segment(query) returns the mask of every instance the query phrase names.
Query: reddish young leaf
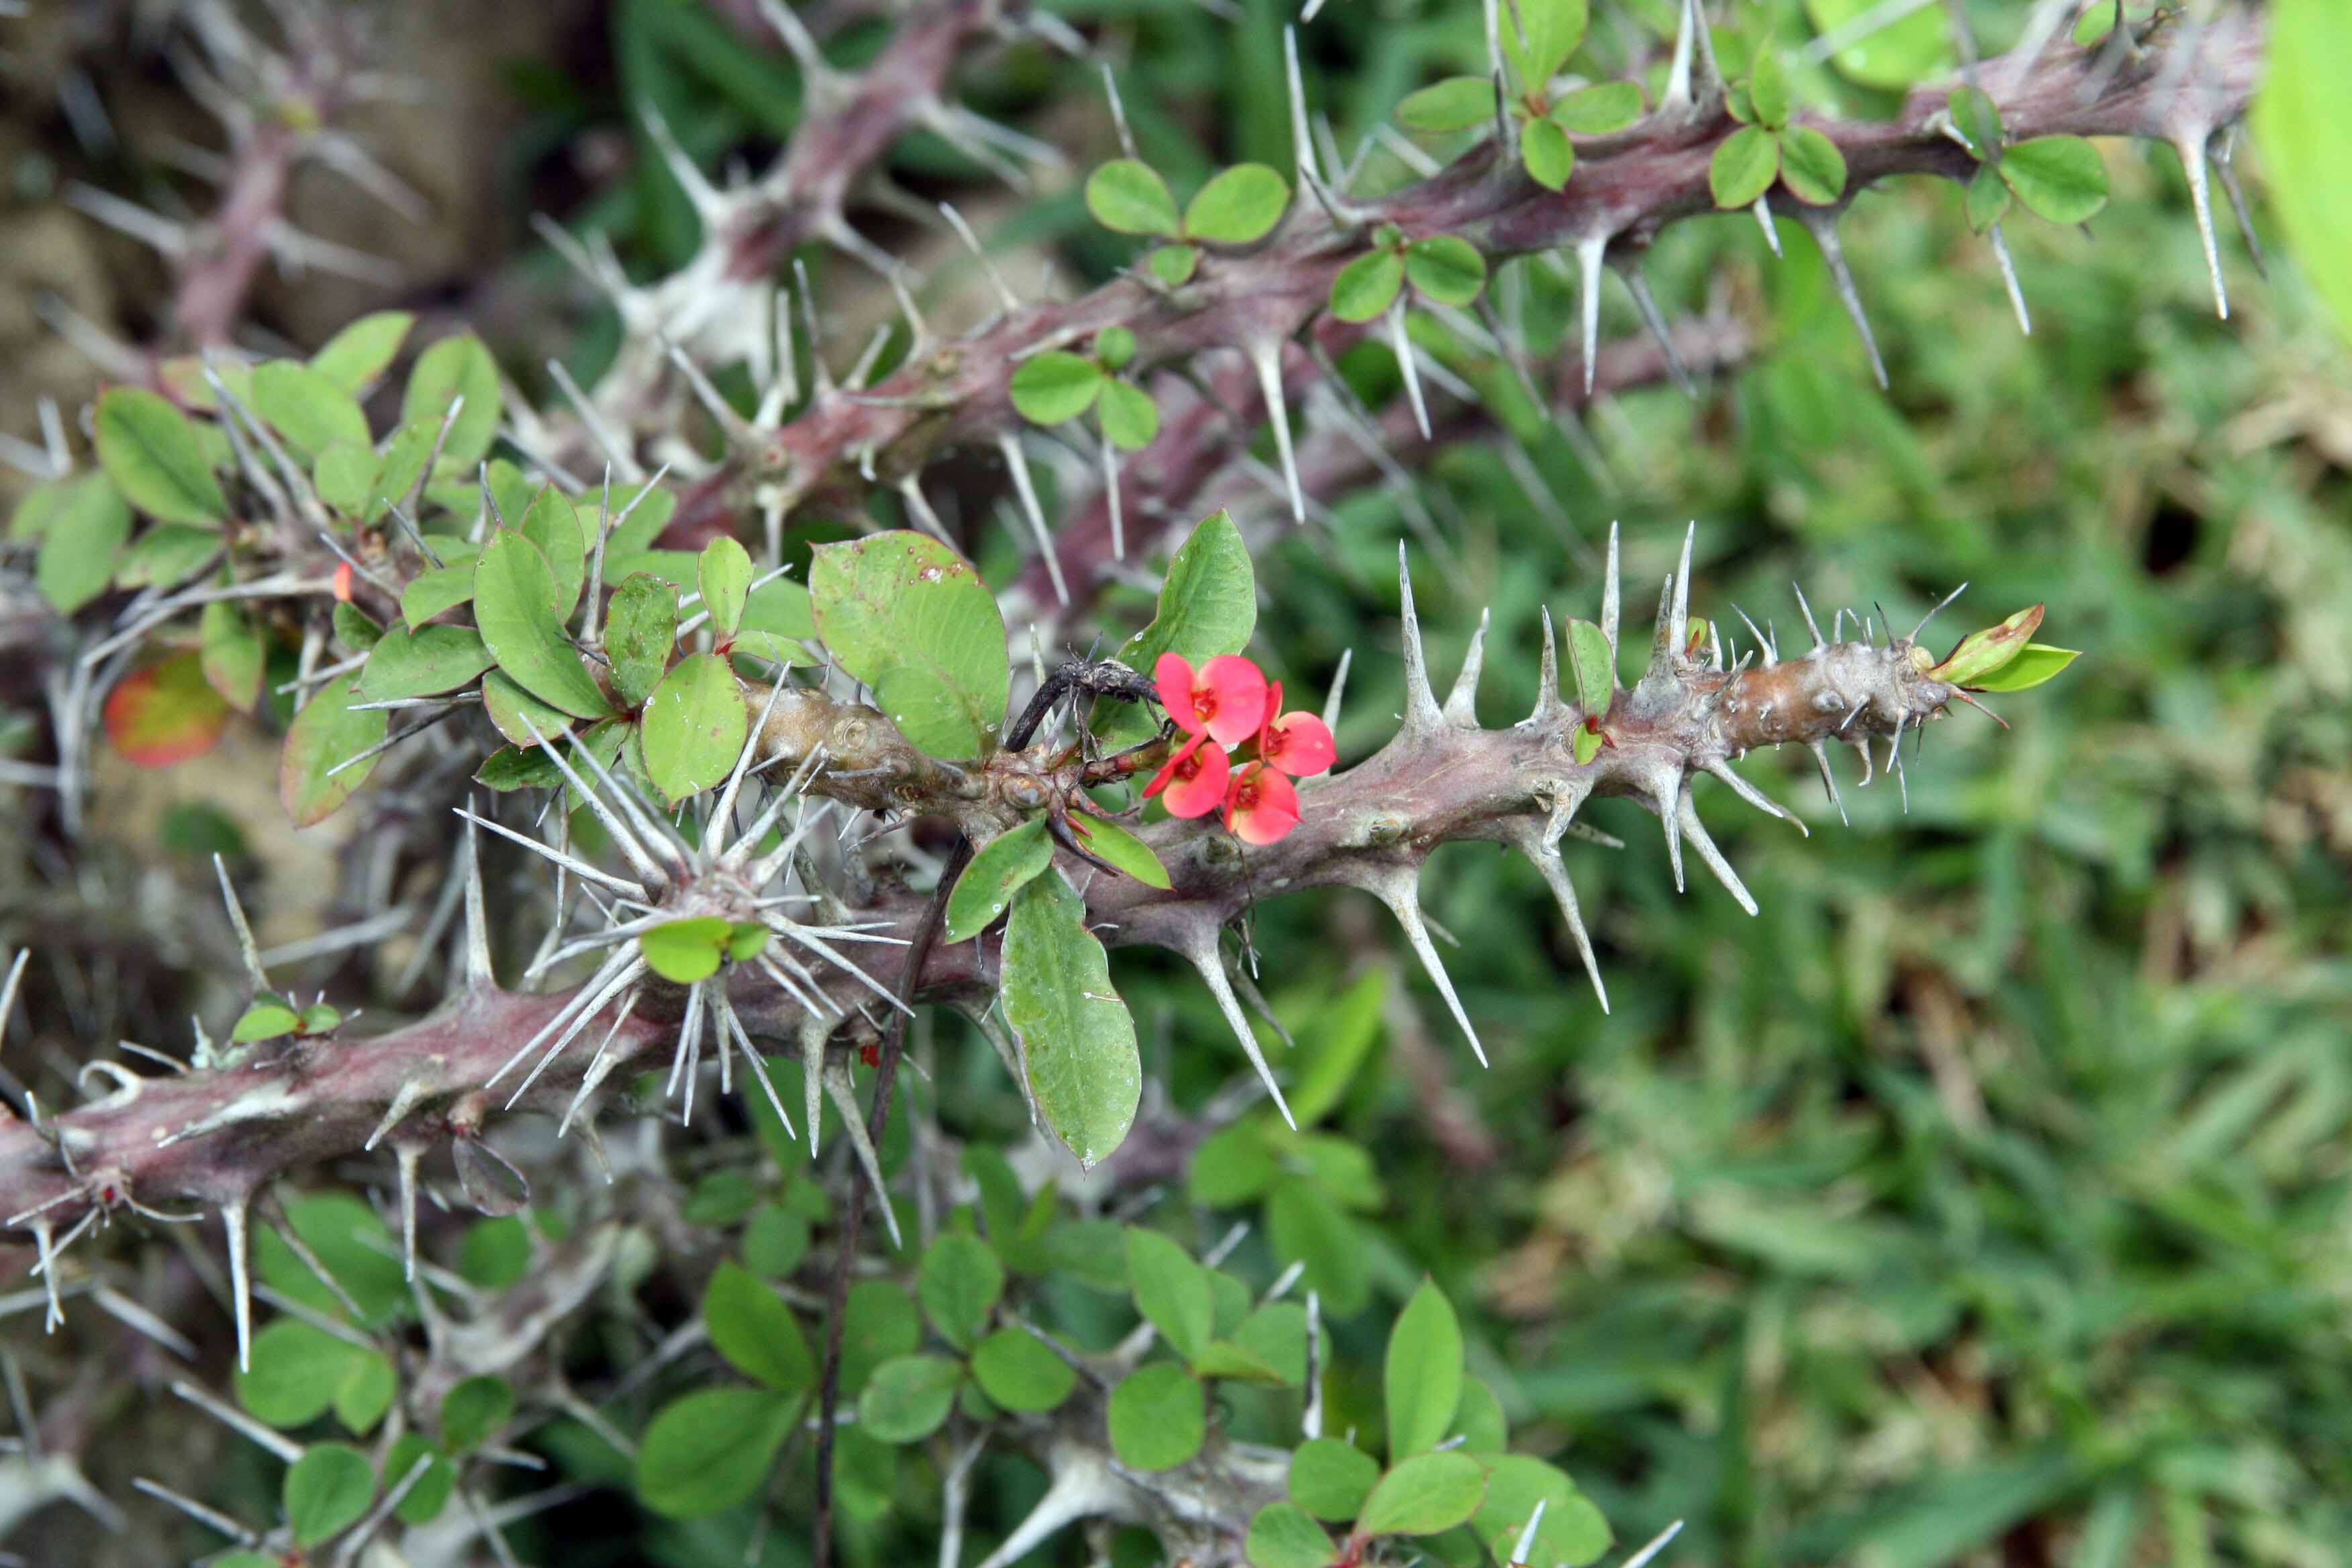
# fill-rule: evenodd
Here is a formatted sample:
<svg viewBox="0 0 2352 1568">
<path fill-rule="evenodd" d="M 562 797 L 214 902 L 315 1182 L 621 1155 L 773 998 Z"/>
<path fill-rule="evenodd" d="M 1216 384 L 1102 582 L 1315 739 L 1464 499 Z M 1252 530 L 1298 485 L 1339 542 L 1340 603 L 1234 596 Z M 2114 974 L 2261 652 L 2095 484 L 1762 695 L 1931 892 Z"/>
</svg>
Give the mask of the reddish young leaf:
<svg viewBox="0 0 2352 1568">
<path fill-rule="evenodd" d="M 226 724 L 231 707 L 206 679 L 199 654 L 192 650 L 173 654 L 128 676 L 111 690 L 103 707 L 103 724 L 113 748 L 127 760 L 142 767 L 163 768 L 204 754 L 217 742 Z"/>
</svg>

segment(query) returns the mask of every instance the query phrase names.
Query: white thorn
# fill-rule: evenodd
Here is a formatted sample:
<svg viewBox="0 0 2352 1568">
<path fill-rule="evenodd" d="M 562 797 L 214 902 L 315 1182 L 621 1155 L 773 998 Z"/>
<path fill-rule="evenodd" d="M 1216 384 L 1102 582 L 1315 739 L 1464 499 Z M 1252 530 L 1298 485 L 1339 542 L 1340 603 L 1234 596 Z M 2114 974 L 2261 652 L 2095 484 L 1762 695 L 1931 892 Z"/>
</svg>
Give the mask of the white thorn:
<svg viewBox="0 0 2352 1568">
<path fill-rule="evenodd" d="M 1696 526 L 1694 519 L 1687 527 L 1673 583 L 1670 625 L 1670 647 L 1675 657 L 1680 657 L 1687 637 L 1690 574 Z"/>
<path fill-rule="evenodd" d="M 2207 134 L 2201 131 L 2185 130 L 2173 141 L 2189 183 L 2195 215 L 2219 319 L 2226 321 L 2231 314 L 2219 258 L 2206 158 Z"/>
<path fill-rule="evenodd" d="M 1620 1568 L 1643 1568 L 1676 1537 L 1683 1528 L 1684 1521 L 1677 1519 L 1625 1562 Z"/>
<path fill-rule="evenodd" d="M 1597 355 L 1600 279 L 1610 237 L 1605 233 L 1579 238 L 1576 247 L 1580 273 L 1580 302 L 1581 313 L 1584 393 L 1589 399 L 1594 391 Z"/>
<path fill-rule="evenodd" d="M 466 970 L 469 984 L 495 985 L 495 980 L 487 922 L 484 891 L 479 859 L 478 829 L 470 820 L 467 825 L 464 900 Z"/>
<path fill-rule="evenodd" d="M 1722 882 L 1747 913 L 1752 917 L 1759 913 L 1758 906 L 1733 868 L 1700 823 L 1692 802 L 1691 793 L 1685 785 L 1679 793 L 1675 821 L 1682 834 L 1689 839 L 1702 859 Z"/>
<path fill-rule="evenodd" d="M 1610 1012 L 1608 996 L 1580 904 L 1557 847 L 1557 835 L 1568 826 L 1566 816 L 1556 812 L 1549 826 L 1538 824 L 1531 819 L 1517 819 L 1514 826 L 1517 846 L 1540 873 L 1559 906 L 1604 1016 Z"/>
<path fill-rule="evenodd" d="M 426 1092 L 422 1079 L 414 1077 L 402 1080 L 385 1111 L 363 1144 L 363 1150 L 371 1152 L 406 1117 Z"/>
<path fill-rule="evenodd" d="M 240 1194 L 232 1202 L 225 1202 L 221 1207 L 227 1245 L 239 1368 L 240 1372 L 249 1372 L 252 1331 L 248 1245 L 248 1216 L 249 1194 Z"/>
<path fill-rule="evenodd" d="M 1792 582 L 1791 586 L 1808 629 L 1814 640 L 1813 651 L 1817 652 L 1829 645 L 1820 630 L 1803 594 L 1801 586 Z"/>
<path fill-rule="evenodd" d="M 1261 1082 L 1265 1088 L 1286 1124 L 1295 1131 L 1298 1127 L 1227 976 L 1214 931 L 1196 934 L 1180 949 L 1199 972 Z"/>
<path fill-rule="evenodd" d="M 1336 733 L 1343 692 L 1352 661 L 1352 647 L 1343 650 L 1324 704 L 1321 715 L 1325 727 Z M 18 960 L 21 966 L 22 955 Z"/>
<path fill-rule="evenodd" d="M 1286 482 L 1294 521 L 1304 525 L 1307 514 L 1300 478 L 1290 430 L 1283 387 L 1279 343 L 1253 345 L 1245 351 L 1255 370 Z M 1412 374 L 1409 350 L 1404 355 L 1407 375 Z"/>
<path fill-rule="evenodd" d="M 1815 759 L 1830 797 L 1840 816 L 1842 825 L 1851 827 L 1830 763 L 1826 742 L 1818 737 L 1805 742 L 1807 747 Z"/>
<path fill-rule="evenodd" d="M 1615 659 L 1618 653 L 1622 603 L 1620 563 L 1619 523 L 1612 519 L 1607 543 L 1603 591 L 1600 625 L 1612 657 L 1612 685 L 1614 680 Z"/>
<path fill-rule="evenodd" d="M 1413 598 L 1405 546 L 1400 540 L 1401 619 L 1406 700 L 1405 727 L 1409 731 L 1433 730 L 1444 722 L 1429 679 L 1426 655 Z"/>
<path fill-rule="evenodd" d="M 821 1096 L 824 1078 L 825 1043 L 830 1030 L 813 1016 L 802 1024 L 800 1037 L 804 1082 L 805 1117 L 811 1131 L 809 1138 L 812 1163 L 820 1151 Z"/>
<path fill-rule="evenodd" d="M 2022 334 L 2031 337 L 2032 330 L 2031 317 L 2012 258 L 2000 225 L 1996 222 L 1990 226 L 1989 237 L 2008 294 Z"/>
<path fill-rule="evenodd" d="M 1475 710 L 1476 689 L 1483 664 L 1484 642 L 1489 621 L 1489 610 L 1482 609 L 1479 622 L 1466 650 L 1455 681 L 1445 700 L 1442 712 L 1447 721 L 1462 729 L 1474 730 L 1477 728 Z"/>
<path fill-rule="evenodd" d="M 414 1281 L 416 1270 L 417 1171 L 423 1151 L 413 1143 L 400 1143 L 394 1149 L 402 1231 L 402 1241 L 404 1279 Z"/>
<path fill-rule="evenodd" d="M 881 1211 L 895 1250 L 904 1246 L 872 1140 L 861 1118 L 845 1062 L 830 1063 L 824 1072 L 824 1088 L 844 1119 L 847 1133 Z"/>
<path fill-rule="evenodd" d="M 236 936 L 244 963 L 257 991 L 268 991 L 268 981 L 260 961 L 257 947 L 244 910 L 228 876 L 222 855 L 215 853 L 214 858 L 216 874 L 227 911 Z"/>
<path fill-rule="evenodd" d="M 1697 392 L 1694 377 L 1685 364 L 1637 258 L 1629 257 L 1619 268 L 1646 329 L 1657 342 L 1673 378 L 1686 395 L 1696 397 Z"/>
<path fill-rule="evenodd" d="M 1759 196 L 1750 209 L 1759 223 L 1773 256 L 1779 259 L 1783 254 L 1780 237 L 1768 196 Z"/>
<path fill-rule="evenodd" d="M 1433 943 L 1419 905 L 1417 874 L 1411 867 L 1394 868 L 1381 875 L 1370 888 L 1396 917 L 1409 942 L 1433 984 L 1438 988 L 1481 1067 L 1488 1066 L 1486 1056 L 1449 976 Z"/>
<path fill-rule="evenodd" d="M 1549 605 L 1540 607 L 1542 642 L 1539 664 L 1538 698 L 1526 723 L 1532 725 L 1549 721 L 1565 710 L 1559 693 L 1557 644 Z"/>
<path fill-rule="evenodd" d="M 1410 340 L 1405 316 L 1404 293 L 1401 291 L 1387 311 L 1385 322 L 1420 435 L 1425 440 L 1432 438 L 1432 429 L 1413 347 Z"/>
<path fill-rule="evenodd" d="M 1770 816 L 1789 821 L 1798 827 L 1802 836 L 1810 837 L 1810 829 L 1803 821 L 1772 801 L 1730 768 L 1725 761 L 1718 758 L 1706 761 L 1700 764 L 1703 770 L 1725 784 L 1744 802 Z"/>
<path fill-rule="evenodd" d="M 1066 607 L 1070 603 L 1066 582 L 1030 474 L 1017 437 L 1009 432 L 999 435 L 998 447 L 1014 483 L 1023 513 L 1045 563 L 1058 603 Z"/>
<path fill-rule="evenodd" d="M 1530 1563 L 1548 1499 L 1539 1499 L 1530 1515 L 1509 1560 L 1515 1568 Z"/>
<path fill-rule="evenodd" d="M 1702 0 L 1682 0 L 1677 33 L 1666 87 L 1660 104 L 1661 110 L 1686 110 L 1696 105 L 1702 92 L 1711 99 L 1719 78 L 1706 22 L 1701 9 Z"/>
<path fill-rule="evenodd" d="M 1807 207 L 1801 214 L 1801 219 L 1812 236 L 1830 268 L 1836 290 L 1863 341 L 1876 380 L 1883 391 L 1890 385 L 1887 372 L 1838 236 L 1834 211 Z"/>
</svg>

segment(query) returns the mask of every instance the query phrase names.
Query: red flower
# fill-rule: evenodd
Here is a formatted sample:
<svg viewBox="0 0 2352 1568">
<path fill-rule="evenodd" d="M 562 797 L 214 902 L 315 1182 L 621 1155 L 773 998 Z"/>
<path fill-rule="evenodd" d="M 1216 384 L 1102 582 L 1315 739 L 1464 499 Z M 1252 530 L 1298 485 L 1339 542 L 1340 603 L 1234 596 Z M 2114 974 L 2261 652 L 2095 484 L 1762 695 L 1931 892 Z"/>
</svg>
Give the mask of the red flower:
<svg viewBox="0 0 2352 1568">
<path fill-rule="evenodd" d="M 1159 658 L 1153 673 L 1161 700 L 1170 717 L 1189 735 L 1206 733 L 1223 745 L 1234 745 L 1257 731 L 1265 710 L 1265 683 L 1262 671 L 1251 660 L 1237 655 L 1217 656 L 1207 660 L 1197 672 L 1182 656 L 1169 652 Z"/>
<path fill-rule="evenodd" d="M 1255 845 L 1271 844 L 1285 836 L 1301 820 L 1296 789 L 1289 778 L 1265 763 L 1250 763 L 1234 773 L 1224 795 L 1225 825 L 1245 842 Z"/>
<path fill-rule="evenodd" d="M 1163 802 L 1171 816 L 1186 818 L 1199 817 L 1214 811 L 1224 797 L 1230 771 L 1229 757 L 1220 747 L 1204 744 L 1209 731 L 1196 731 L 1155 775 L 1143 791 L 1145 798 L 1164 795 Z"/>
<path fill-rule="evenodd" d="M 1301 710 L 1279 715 L 1282 694 L 1280 682 L 1271 685 L 1257 737 L 1259 756 L 1268 766 L 1295 778 L 1311 777 L 1328 771 L 1336 761 L 1336 747 L 1328 728 L 1318 717 Z"/>
</svg>

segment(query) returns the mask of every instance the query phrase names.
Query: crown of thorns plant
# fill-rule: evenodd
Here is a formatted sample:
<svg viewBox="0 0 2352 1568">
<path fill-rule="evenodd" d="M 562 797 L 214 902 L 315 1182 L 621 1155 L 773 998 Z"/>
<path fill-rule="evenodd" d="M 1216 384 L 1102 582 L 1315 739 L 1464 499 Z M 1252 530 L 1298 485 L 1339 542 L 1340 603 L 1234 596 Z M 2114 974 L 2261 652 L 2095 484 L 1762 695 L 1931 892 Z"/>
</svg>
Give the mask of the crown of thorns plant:
<svg viewBox="0 0 2352 1568">
<path fill-rule="evenodd" d="M 1602 1010 L 1609 997 L 1561 849 L 1591 799 L 1626 796 L 1658 816 L 1677 889 L 1686 846 L 1750 915 L 1758 906 L 1693 804 L 1701 773 L 1768 816 L 1807 828 L 1732 766 L 1755 750 L 1803 746 L 1843 818 L 1828 749 L 1843 742 L 1908 795 L 1903 744 L 1958 702 L 2040 684 L 2075 656 L 2035 641 L 2040 605 L 1969 635 L 1939 659 L 1886 619 L 1841 609 L 1792 657 L 1741 610 L 1750 646 L 1689 607 L 1695 524 L 1665 581 L 1643 673 L 1621 679 L 1620 540 L 1612 524 L 1596 620 L 1544 621 L 1535 708 L 1502 730 L 1477 724 L 1485 616 L 1445 696 L 1434 688 L 1400 545 L 1404 711 L 1386 745 L 1328 773 L 1347 659 L 1316 715 L 1288 712 L 1247 657 L 1258 607 L 1251 546 L 1369 479 L 1404 492 L 1415 454 L 1507 424 L 1507 404 L 1561 417 L 1613 388 L 1698 377 L 1748 353 L 1737 321 L 1665 322 L 1641 258 L 1666 226 L 1705 213 L 1751 211 L 1777 252 L 1783 218 L 1812 234 L 1883 385 L 1889 375 L 1837 230 L 1860 191 L 1903 173 L 1954 179 L 2032 330 L 2000 224 L 2015 209 L 2080 223 L 2106 199 L 2093 134 L 2164 140 L 2187 167 L 2218 310 L 2227 316 L 2207 165 L 2244 222 L 2229 153 L 2261 55 L 2258 10 L 2123 24 L 2086 47 L 2063 40 L 2075 5 L 2038 4 L 2021 45 L 1876 123 L 1831 121 L 1794 107 L 1769 42 L 1727 81 L 1698 0 L 1684 0 L 1654 102 L 1632 82 L 1569 83 L 1581 4 L 1486 4 L 1486 74 L 1432 84 L 1398 111 L 1405 132 L 1468 142 L 1448 163 L 1392 132 L 1381 142 L 1419 176 L 1378 195 L 1315 129 L 1292 29 L 1285 37 L 1294 164 L 1224 170 L 1182 206 L 1136 151 L 1107 68 L 1123 152 L 1084 183 L 1093 216 L 1143 247 L 1112 282 L 1067 301 L 1023 300 L 952 205 L 935 209 L 987 274 L 1000 309 L 952 342 L 929 330 L 908 268 L 852 225 L 853 202 L 909 206 L 873 169 L 908 130 L 940 131 L 1016 186 L 1060 154 L 950 100 L 955 61 L 985 38 L 1035 37 L 1084 58 L 1088 40 L 1055 16 L 1002 0 L 952 0 L 911 13 L 864 71 L 837 71 L 792 11 L 758 7 L 801 69 L 812 113 L 765 173 L 714 184 L 648 106 L 645 131 L 693 205 L 703 239 L 679 271 L 638 283 L 602 237 L 541 230 L 619 313 L 621 352 L 592 387 L 549 362 L 561 404 L 532 408 L 472 337 L 442 338 L 415 359 L 393 430 L 377 437 L 359 401 L 398 359 L 413 322 L 394 312 L 361 321 L 309 360 L 247 361 L 230 331 L 262 261 L 367 267 L 278 213 L 287 170 L 320 162 L 398 206 L 410 199 L 333 121 L 374 89 L 357 23 L 302 9 L 277 47 L 196 5 L 182 72 L 226 124 L 236 174 L 215 219 L 170 221 L 93 189 L 75 199 L 173 262 L 174 343 L 136 350 L 58 314 L 114 380 L 89 420 L 99 467 L 78 476 L 63 420 L 20 457 L 47 482 L 28 505 L 38 588 L 72 632 L 42 675 L 54 766 L 9 763 L 80 831 L 93 729 L 149 763 L 201 752 L 229 719 L 292 698 L 279 794 L 298 824 L 394 787 L 465 821 L 409 984 L 447 951 L 439 1005 L 380 1032 L 272 986 L 225 864 L 217 874 L 251 994 L 226 1037 L 82 1067 L 89 1103 L 0 1115 L 0 1227 L 33 1243 L 47 1326 L 81 1290 L 143 1332 L 170 1336 L 69 1255 L 113 1218 L 221 1226 L 241 1372 L 253 1366 L 256 1227 L 288 1175 L 387 1151 L 400 1259 L 446 1382 L 514 1364 L 614 1266 L 609 1234 L 575 1242 L 533 1317 L 504 1303 L 451 1323 L 416 1237 L 421 1172 L 443 1160 L 477 1208 L 510 1213 L 530 1184 L 483 1135 L 506 1112 L 543 1114 L 594 1146 L 646 1067 L 689 1124 L 708 1068 L 815 1149 L 824 1099 L 839 1112 L 861 1176 L 840 1212 L 825 1345 L 811 1356 L 820 1500 L 829 1498 L 845 1299 L 869 1190 L 897 1249 L 903 1240 L 879 1150 L 914 1009 L 940 1002 L 971 1014 L 1043 1131 L 1089 1167 L 1118 1150 L 1143 1097 L 1143 1063 L 1105 948 L 1157 946 L 1192 964 L 1282 1119 L 1298 1124 L 1255 1026 L 1253 907 L 1310 888 L 1357 887 L 1381 900 L 1481 1064 L 1486 1054 L 1421 910 L 1421 868 L 1446 842 L 1496 841 L 1526 858 L 1549 889 Z M 1059 1346 L 1087 1394 L 1021 1433 L 1053 1472 L 1046 1501 L 987 1560 L 992 1568 L 1079 1518 L 1139 1519 L 1212 1562 L 1328 1562 L 1386 1532 L 1276 1519 L 1281 1472 L 1238 1444 L 1146 1474 L 1098 1436 L 1151 1341 L 1096 1365 Z M 926 475 L 973 448 L 1001 458 L 1033 557 L 1016 582 L 985 584 L 954 542 L 971 531 Z M 882 277 L 904 314 L 835 375 L 801 246 L 838 250 Z M 483 829 L 547 862 L 553 917 L 513 987 L 496 973 Z M 1559 265 L 1578 300 L 1576 354 L 1538 366 L 1488 283 L 1507 261 Z M 1044 658 L 1118 579 L 1164 555 L 1154 618 L 1108 658 Z M 449 1456 L 418 1451 L 327 1535 L 352 1562 Z M 804 583 L 784 574 L 788 528 L 887 498 L 911 525 L 817 547 Z M 1367 408 L 1334 362 L 1370 334 L 1394 353 L 1402 402 Z M 1603 269 L 1621 276 L 1653 342 L 1600 342 Z M 292 1463 L 303 1449 L 189 1384 L 182 1395 Z M 304 1537 L 251 1529 L 159 1487 L 156 1494 L 255 1551 Z M 1193 1380 L 1257 1374 L 1206 1342 L 1177 1345 Z M 796 1052 L 805 1097 L 795 1124 L 761 1042 Z M 1547 1506 L 1494 1536 L 1502 1561 L 1530 1563 Z M 1065 525 L 1049 525 L 1032 457 L 1064 467 Z M 1313 1307 L 1302 1331 L 1307 1440 L 1318 1440 Z M 268 690 L 271 649 L 292 634 L 291 681 Z M 739 364 L 751 377 L 748 411 L 711 379 Z M 953 830 L 943 860 L 912 832 L 924 821 Z M 1013 715 L 1014 661 L 1027 655 L 1033 697 Z M 264 89 L 303 111 L 255 116 Z M 26 955 L 0 995 L 3 1037 Z"/>
</svg>

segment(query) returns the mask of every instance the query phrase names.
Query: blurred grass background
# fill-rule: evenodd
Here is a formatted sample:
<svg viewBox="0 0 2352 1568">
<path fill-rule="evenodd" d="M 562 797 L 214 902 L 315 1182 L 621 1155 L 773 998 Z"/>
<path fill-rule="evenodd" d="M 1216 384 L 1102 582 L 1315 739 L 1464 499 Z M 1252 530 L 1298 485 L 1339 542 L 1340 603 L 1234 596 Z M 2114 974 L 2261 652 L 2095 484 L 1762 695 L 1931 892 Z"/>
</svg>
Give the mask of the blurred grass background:
<svg viewBox="0 0 2352 1568">
<path fill-rule="evenodd" d="M 1553 434 L 1529 450 L 1544 497 L 1488 446 L 1455 447 L 1419 473 L 1441 547 L 1415 546 L 1421 612 L 1442 679 L 1491 607 L 1485 721 L 1508 722 L 1533 702 L 1538 614 L 1595 615 L 1601 540 L 1622 521 L 1633 625 L 1691 519 L 1698 523 L 1695 610 L 1736 626 L 1732 604 L 1800 638 L 1790 586 L 1906 625 L 1960 580 L 1972 584 L 1941 637 L 2046 600 L 2047 638 L 2087 652 L 2055 685 L 1933 728 L 1899 797 L 1837 757 L 1853 828 L 1839 826 L 1804 756 L 1752 757 L 1742 771 L 1805 815 L 1810 840 L 1704 789 L 1702 809 L 1765 909 L 1751 921 L 1699 870 L 1675 897 L 1654 820 L 1623 802 L 1588 814 L 1628 847 L 1568 847 L 1615 1008 L 1600 1014 L 1540 883 L 1525 864 L 1474 846 L 1440 854 L 1423 892 L 1495 1066 L 1478 1070 L 1369 897 L 1270 901 L 1255 926 L 1276 1001 L 1304 1016 L 1360 972 L 1390 974 L 1371 1058 L 1335 1120 L 1377 1163 L 1373 1205 L 1347 1218 L 1369 1305 L 1337 1331 L 1366 1369 L 1405 1289 L 1433 1272 L 1474 1324 L 1473 1365 L 1502 1388 L 1523 1441 L 1563 1459 L 1632 1543 L 1682 1518 L 1679 1564 L 2329 1564 L 2352 1561 L 2352 375 L 2290 256 L 2260 282 L 2225 236 L 2234 315 L 2215 321 L 2177 159 L 2108 144 L 2116 200 L 2088 236 L 2019 219 L 2010 233 L 2036 326 L 2023 338 L 1954 190 L 1906 181 L 1859 200 L 1845 232 L 1894 382 L 1879 392 L 1810 240 L 1790 227 L 1779 262 L 1744 216 L 1677 225 L 1647 264 L 1670 314 L 1726 306 L 1757 323 L 1759 356 L 1691 401 L 1666 388 L 1613 400 L 1589 420 L 1597 465 Z M 693 219 L 624 110 L 651 99 L 704 161 L 766 155 L 802 113 L 795 72 L 685 0 L 616 0 L 522 19 L 480 7 L 420 7 L 442 41 L 420 71 L 481 111 L 452 119 L 436 146 L 470 244 L 434 239 L 423 301 L 479 320 L 517 367 L 555 351 L 593 370 L 611 326 L 554 308 L 561 268 L 520 227 L 532 206 L 609 229 L 630 265 L 651 272 L 691 252 Z M 1276 6 L 1245 0 L 1231 19 L 1187 0 L 1092 0 L 1055 7 L 1104 41 L 1143 151 L 1182 186 L 1218 162 L 1288 159 Z M 1394 498 L 1367 491 L 1262 560 L 1262 651 L 1296 693 L 1318 695 L 1352 648 L 1343 757 L 1384 741 L 1398 706 Z M 1456 0 L 1336 0 L 1305 39 L 1310 92 L 1348 149 L 1408 89 L 1479 56 L 1477 8 Z M 895 172 L 925 193 L 953 193 L 995 240 L 1089 280 L 1123 259 L 1063 183 L 1012 199 L 933 137 L 903 144 Z M 1065 147 L 1083 172 L 1114 145 L 1090 73 L 1030 47 L 974 60 L 965 100 Z M 1173 1105 L 1195 1108 L 1242 1068 L 1202 992 L 1174 969 L 1120 961 Z M 941 1078 L 941 1113 L 964 1131 L 1016 1126 L 1013 1094 L 981 1051 Z M 1596 0 L 1596 51 L 1652 54 L 1673 10 L 1663 0 Z M 1742 5 L 1726 52 L 1770 26 L 1790 41 L 1858 6 Z M 1569 332 L 1573 294 L 1531 268 L 1528 329 L 1539 353 Z M 1817 103 L 1885 112 L 1890 89 L 1818 67 L 1801 80 Z M 1963 8 L 1988 50 L 2015 37 L 2021 4 L 1972 0 Z M 865 311 L 855 266 L 812 257 L 836 319 Z M 104 249 L 95 264 L 134 327 L 141 261 Z M 871 55 L 887 25 L 867 18 L 832 34 L 843 62 Z M 17 213 L 54 206 L 18 146 Z M 303 336 L 289 293 L 264 302 L 289 336 Z M 1612 283 L 1605 329 L 1636 330 Z M 665 1561 L 715 1561 L 674 1535 Z M 29 379 L 5 411 L 29 428 Z"/>
</svg>

